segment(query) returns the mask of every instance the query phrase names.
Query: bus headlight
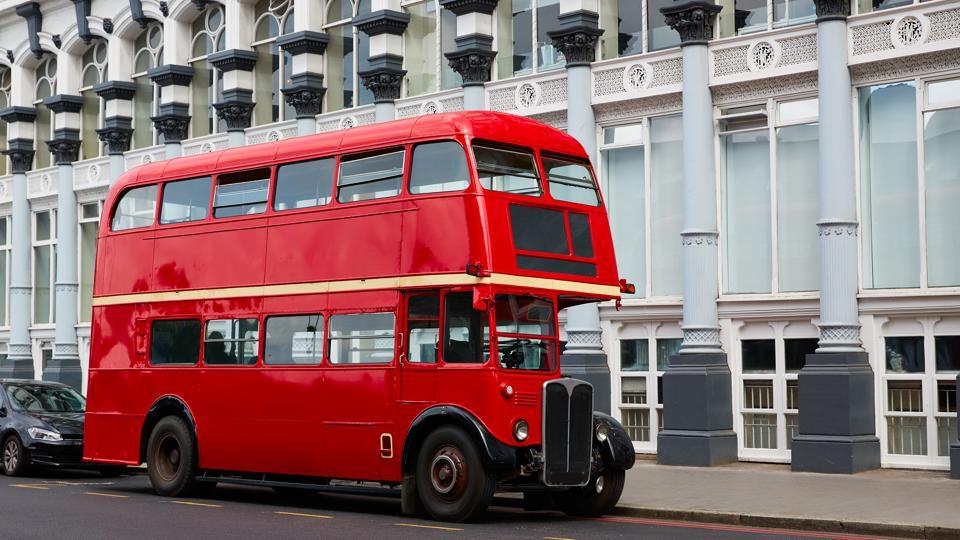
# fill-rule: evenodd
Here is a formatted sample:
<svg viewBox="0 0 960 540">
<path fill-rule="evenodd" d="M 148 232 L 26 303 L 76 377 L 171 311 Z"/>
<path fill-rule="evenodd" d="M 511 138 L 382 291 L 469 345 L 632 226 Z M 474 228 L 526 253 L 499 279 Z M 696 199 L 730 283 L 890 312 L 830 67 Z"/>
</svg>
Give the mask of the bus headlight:
<svg viewBox="0 0 960 540">
<path fill-rule="evenodd" d="M 513 427 L 513 433 L 514 437 L 517 441 L 521 442 L 525 441 L 528 437 L 529 431 L 529 427 L 527 421 L 521 419 L 516 421 Z"/>
<path fill-rule="evenodd" d="M 600 422 L 602 423 L 598 423 L 595 429 L 595 437 L 598 442 L 602 443 L 606 441 L 608 437 L 609 432 L 609 428 L 606 423 Z"/>
</svg>

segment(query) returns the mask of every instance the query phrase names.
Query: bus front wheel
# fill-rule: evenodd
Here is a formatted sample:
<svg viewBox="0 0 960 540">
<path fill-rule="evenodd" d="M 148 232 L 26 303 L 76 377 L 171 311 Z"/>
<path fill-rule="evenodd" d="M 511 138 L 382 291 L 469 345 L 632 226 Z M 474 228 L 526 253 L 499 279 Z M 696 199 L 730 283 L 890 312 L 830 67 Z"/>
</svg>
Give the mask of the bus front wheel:
<svg viewBox="0 0 960 540">
<path fill-rule="evenodd" d="M 452 426 L 443 426 L 429 434 L 420 449 L 417 463 L 416 476 L 417 491 L 424 508 L 431 517 L 440 521 L 459 522 L 467 521 L 483 513 L 487 508 L 492 498 L 496 481 L 485 469 L 480 454 L 472 440 L 462 429 Z"/>
<path fill-rule="evenodd" d="M 149 478 L 154 489 L 160 495 L 173 497 L 190 494 L 196 485 L 195 477 L 197 472 L 196 443 L 193 433 L 184 420 L 175 416 L 169 416 L 160 420 L 154 428 L 149 439 L 147 449 L 147 462 Z"/>
<path fill-rule="evenodd" d="M 621 496 L 625 481 L 625 471 L 619 470 L 606 469 L 592 475 L 590 481 L 586 486 L 569 489 L 556 495 L 558 509 L 571 516 L 582 517 L 599 517 L 607 514 L 614 509 Z"/>
</svg>

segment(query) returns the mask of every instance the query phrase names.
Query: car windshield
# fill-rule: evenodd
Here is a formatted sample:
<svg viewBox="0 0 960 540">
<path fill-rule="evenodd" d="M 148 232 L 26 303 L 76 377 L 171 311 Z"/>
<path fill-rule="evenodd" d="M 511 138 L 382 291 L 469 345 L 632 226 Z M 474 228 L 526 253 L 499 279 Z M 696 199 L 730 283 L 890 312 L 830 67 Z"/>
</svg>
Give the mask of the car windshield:
<svg viewBox="0 0 960 540">
<path fill-rule="evenodd" d="M 85 409 L 85 400 L 80 394 L 69 388 L 38 385 L 19 384 L 15 385 L 8 385 L 6 392 L 13 408 L 18 411 L 41 413 L 82 413 Z"/>
<path fill-rule="evenodd" d="M 554 308 L 553 303 L 549 300 L 531 297 L 514 295 L 497 295 L 495 301 L 495 313 L 499 362 L 503 368 L 511 370 L 554 370 L 556 350 L 556 338 Z"/>
</svg>

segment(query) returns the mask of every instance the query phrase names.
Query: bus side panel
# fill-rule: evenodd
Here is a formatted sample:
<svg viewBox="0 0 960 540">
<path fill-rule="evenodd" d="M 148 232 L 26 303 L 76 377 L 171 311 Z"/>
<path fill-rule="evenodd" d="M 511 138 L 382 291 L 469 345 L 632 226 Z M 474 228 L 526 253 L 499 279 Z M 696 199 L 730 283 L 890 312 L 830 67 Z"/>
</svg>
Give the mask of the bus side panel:
<svg viewBox="0 0 960 540">
<path fill-rule="evenodd" d="M 128 233 L 122 233 L 104 237 L 99 240 L 96 261 L 94 295 L 125 294 L 148 291 L 152 287 L 154 236 L 153 230 L 138 230 Z"/>
<path fill-rule="evenodd" d="M 297 223 L 275 224 L 270 228 L 266 259 L 266 283 L 287 283 L 353 279 L 367 277 L 395 276 L 399 273 L 403 215 L 399 212 L 389 213 L 397 206 L 384 204 L 377 207 L 367 207 L 359 209 L 364 215 L 338 219 Z"/>
<path fill-rule="evenodd" d="M 473 245 L 472 238 L 479 238 L 483 236 L 471 234 L 472 225 L 478 224 L 476 206 L 473 198 L 443 196 L 416 200 L 417 211 L 405 214 L 403 226 L 403 257 L 401 273 L 408 274 L 463 272 L 468 263 L 484 261 L 482 245 Z"/>
<path fill-rule="evenodd" d="M 256 220 L 247 225 L 252 228 L 221 230 L 213 229 L 219 225 L 194 226 L 188 235 L 183 234 L 187 229 L 172 231 L 167 235 L 158 234 L 156 241 L 155 262 L 155 290 L 210 288 L 252 285 L 262 284 L 267 233 L 265 228 L 253 228 L 254 223 L 266 224 L 264 220 Z"/>
</svg>

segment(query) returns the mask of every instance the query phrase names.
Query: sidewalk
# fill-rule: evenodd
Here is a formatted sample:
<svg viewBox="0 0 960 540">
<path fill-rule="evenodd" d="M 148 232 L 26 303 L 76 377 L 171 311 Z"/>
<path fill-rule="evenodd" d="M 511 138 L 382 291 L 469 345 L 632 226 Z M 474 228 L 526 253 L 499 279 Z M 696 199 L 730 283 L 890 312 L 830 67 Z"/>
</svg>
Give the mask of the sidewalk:
<svg viewBox="0 0 960 540">
<path fill-rule="evenodd" d="M 634 468 L 628 472 L 625 488 L 616 513 L 636 517 L 689 520 L 769 527 L 802 529 L 915 538 L 960 538 L 960 480 L 950 480 L 948 472 L 881 469 L 853 475 L 834 475 L 792 472 L 788 465 L 741 463 L 709 468 L 671 467 L 658 465 L 652 459 L 639 459 Z"/>
</svg>

